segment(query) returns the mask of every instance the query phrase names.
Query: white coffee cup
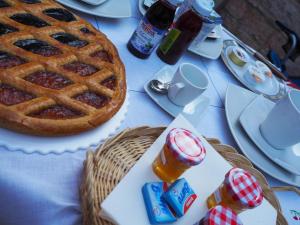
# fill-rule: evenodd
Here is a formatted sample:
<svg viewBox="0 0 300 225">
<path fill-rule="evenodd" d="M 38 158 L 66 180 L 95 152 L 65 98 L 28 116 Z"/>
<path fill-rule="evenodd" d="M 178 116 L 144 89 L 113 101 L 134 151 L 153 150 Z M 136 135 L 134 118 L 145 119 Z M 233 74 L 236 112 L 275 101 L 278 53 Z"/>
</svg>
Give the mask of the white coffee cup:
<svg viewBox="0 0 300 225">
<path fill-rule="evenodd" d="M 170 101 L 179 106 L 184 106 L 186 105 L 199 96 L 207 89 L 209 82 L 207 77 L 205 73 L 196 66 L 192 64 L 188 63 L 184 63 L 179 66 L 170 84 L 168 91 L 168 97 Z"/>
<path fill-rule="evenodd" d="M 264 122 L 260 126 L 260 130 L 262 135 L 269 144 L 278 149 L 285 149 L 294 145 L 300 143 L 300 91 L 292 90 L 282 99 L 277 103 L 268 115 Z"/>
</svg>

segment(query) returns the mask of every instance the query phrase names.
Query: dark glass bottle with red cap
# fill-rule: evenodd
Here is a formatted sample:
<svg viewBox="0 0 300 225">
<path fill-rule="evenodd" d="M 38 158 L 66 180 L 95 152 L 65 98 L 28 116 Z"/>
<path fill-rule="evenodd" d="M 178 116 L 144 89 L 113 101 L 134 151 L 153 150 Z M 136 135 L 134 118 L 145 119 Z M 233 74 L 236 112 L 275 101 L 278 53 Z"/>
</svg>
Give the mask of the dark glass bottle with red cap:
<svg viewBox="0 0 300 225">
<path fill-rule="evenodd" d="M 164 39 L 163 41 L 157 50 L 157 54 L 161 60 L 167 63 L 172 65 L 176 63 L 202 28 L 203 17 L 209 16 L 213 9 L 214 3 L 212 0 L 192 0 L 191 5 L 187 11 L 181 15 L 175 23 L 173 28 Z"/>
<path fill-rule="evenodd" d="M 128 42 L 127 47 L 130 52 L 137 57 L 143 59 L 148 58 L 159 43 L 173 22 L 175 15 L 176 10 L 179 5 L 184 1 L 182 0 L 159 0 L 152 5 L 148 10 L 135 31 Z"/>
</svg>

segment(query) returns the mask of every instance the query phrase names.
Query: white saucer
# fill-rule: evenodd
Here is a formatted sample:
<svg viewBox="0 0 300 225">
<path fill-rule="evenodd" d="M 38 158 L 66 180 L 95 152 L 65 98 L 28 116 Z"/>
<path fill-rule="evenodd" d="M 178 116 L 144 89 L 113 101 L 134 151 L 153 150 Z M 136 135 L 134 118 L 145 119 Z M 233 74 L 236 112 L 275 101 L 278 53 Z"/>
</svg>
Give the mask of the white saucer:
<svg viewBox="0 0 300 225">
<path fill-rule="evenodd" d="M 266 118 L 269 112 L 271 111 L 275 104 L 262 96 L 259 96 L 247 106 L 243 112 L 240 117 L 240 121 L 242 126 L 248 135 L 251 139 L 260 149 L 264 153 L 269 157 L 269 159 L 273 161 L 288 171 L 296 175 L 300 176 L 300 145 L 293 147 L 295 148 L 286 149 L 282 150 L 276 149 L 267 142 L 261 134 L 260 129 L 260 125 Z"/>
<path fill-rule="evenodd" d="M 60 3 L 73 9 L 92 15 L 110 18 L 123 18 L 130 17 L 131 15 L 131 4 L 130 0 L 122 0 L 122 2 L 120 5 L 120 0 L 109 0 L 97 6 L 90 5 L 85 3 L 78 0 L 56 0 Z"/>
<path fill-rule="evenodd" d="M 261 83 L 259 83 L 249 82 L 244 76 L 248 66 L 255 63 L 256 59 L 250 55 L 248 55 L 249 61 L 247 64 L 242 67 L 239 66 L 233 63 L 228 56 L 230 51 L 234 46 L 225 46 L 224 44 L 223 50 L 221 55 L 223 60 L 225 64 L 235 77 L 245 86 L 252 91 L 259 94 L 262 94 L 269 98 L 274 98 L 274 99 L 278 98 L 282 95 L 281 91 L 281 85 L 282 85 L 274 75 L 270 78 L 267 77 L 265 82 Z"/>
<path fill-rule="evenodd" d="M 227 91 L 226 95 L 225 106 L 226 118 L 231 132 L 234 138 L 242 153 L 250 160 L 260 169 L 271 176 L 279 180 L 288 184 L 300 187 L 300 177 L 293 174 L 287 171 L 270 160 L 251 140 L 243 129 L 239 121 L 240 116 L 244 110 L 257 96 L 257 94 L 235 85 L 229 85 Z"/>
<path fill-rule="evenodd" d="M 96 6 L 101 4 L 105 2 L 106 1 L 108 0 L 80 0 L 82 1 L 89 4 Z"/>
<path fill-rule="evenodd" d="M 128 110 L 129 102 L 129 97 L 128 92 L 124 103 L 120 109 L 115 115 L 115 116 L 105 123 L 98 127 L 92 130 L 75 135 L 70 136 L 58 137 L 44 137 L 32 136 L 24 134 L 14 132 L 6 129 L 0 128 L 0 146 L 8 150 L 15 151 L 22 151 L 29 154 L 36 152 L 42 154 L 47 154 L 51 153 L 60 154 L 64 152 L 75 152 L 81 150 L 85 150 L 89 148 L 93 148 L 97 147 L 100 143 L 110 136 L 114 134 L 124 120 Z"/>
<path fill-rule="evenodd" d="M 172 116 L 176 117 L 181 113 L 187 119 L 192 123 L 195 125 L 199 122 L 200 115 L 205 112 L 209 105 L 210 101 L 208 97 L 202 95 L 184 107 L 178 106 L 172 103 L 167 96 L 168 95 L 164 95 L 156 93 L 149 88 L 149 84 L 152 79 L 157 79 L 163 82 L 167 82 L 171 81 L 173 76 L 175 72 L 174 68 L 170 66 L 165 66 L 158 72 L 157 72 L 151 80 L 145 83 L 144 88 L 146 92 L 152 99 L 155 102 L 163 109 Z"/>
<path fill-rule="evenodd" d="M 219 58 L 221 54 L 223 46 L 223 33 L 221 24 L 215 27 L 216 35 L 219 36 L 220 36 L 220 38 L 214 39 L 206 39 L 201 43 L 198 45 L 196 45 L 193 41 L 191 44 L 188 49 L 190 51 L 196 54 L 209 59 L 213 59 L 214 60 Z"/>
</svg>

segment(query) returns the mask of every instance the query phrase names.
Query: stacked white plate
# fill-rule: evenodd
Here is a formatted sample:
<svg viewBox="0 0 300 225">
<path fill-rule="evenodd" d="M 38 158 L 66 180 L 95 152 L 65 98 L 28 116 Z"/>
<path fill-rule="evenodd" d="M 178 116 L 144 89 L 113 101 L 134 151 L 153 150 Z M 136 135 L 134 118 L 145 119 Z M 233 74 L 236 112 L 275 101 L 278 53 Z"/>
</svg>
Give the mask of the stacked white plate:
<svg viewBox="0 0 300 225">
<path fill-rule="evenodd" d="M 258 127 L 273 107 L 274 103 L 260 95 L 254 93 L 243 88 L 234 85 L 230 85 L 227 90 L 226 96 L 225 107 L 226 115 L 229 126 L 233 136 L 243 154 L 247 157 L 259 168 L 266 173 L 275 178 L 288 184 L 300 187 L 300 144 L 296 145 L 289 149 L 283 150 L 275 149 L 268 144 L 266 142 L 260 134 Z"/>
</svg>

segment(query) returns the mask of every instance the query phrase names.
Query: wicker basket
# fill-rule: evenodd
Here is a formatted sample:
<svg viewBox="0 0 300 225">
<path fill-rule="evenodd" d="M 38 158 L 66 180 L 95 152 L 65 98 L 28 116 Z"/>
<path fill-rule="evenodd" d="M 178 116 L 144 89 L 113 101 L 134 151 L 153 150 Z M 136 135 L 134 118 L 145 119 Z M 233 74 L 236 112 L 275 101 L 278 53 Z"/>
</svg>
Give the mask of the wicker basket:
<svg viewBox="0 0 300 225">
<path fill-rule="evenodd" d="M 83 221 L 84 225 L 112 225 L 112 223 L 105 221 L 99 217 L 100 207 L 101 203 L 121 180 L 144 153 L 162 133 L 165 129 L 165 127 L 154 128 L 144 127 L 140 127 L 138 128 L 125 130 L 116 136 L 108 140 L 99 148 L 95 152 L 89 151 L 87 153 L 87 158 L 84 163 L 84 167 L 83 178 L 80 193 L 81 191 L 81 200 L 83 216 Z M 227 161 L 233 165 L 247 170 L 253 174 L 260 183 L 264 193 L 265 198 L 271 203 L 278 212 L 277 225 L 288 225 L 281 212 L 281 208 L 279 203 L 273 192 L 269 186 L 266 179 L 259 171 L 255 169 L 250 161 L 246 158 L 238 153 L 233 147 L 226 145 L 222 145 L 219 140 L 207 138 L 207 140 Z M 290 187 L 280 187 L 275 190 L 291 190 Z M 294 191 L 298 191 L 296 188 Z"/>
</svg>

